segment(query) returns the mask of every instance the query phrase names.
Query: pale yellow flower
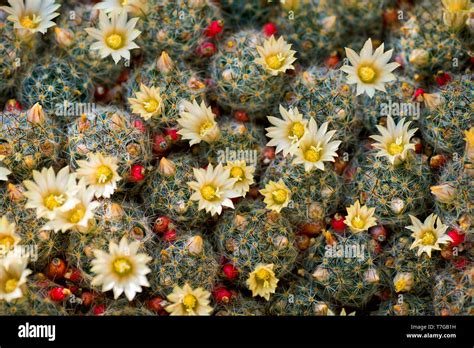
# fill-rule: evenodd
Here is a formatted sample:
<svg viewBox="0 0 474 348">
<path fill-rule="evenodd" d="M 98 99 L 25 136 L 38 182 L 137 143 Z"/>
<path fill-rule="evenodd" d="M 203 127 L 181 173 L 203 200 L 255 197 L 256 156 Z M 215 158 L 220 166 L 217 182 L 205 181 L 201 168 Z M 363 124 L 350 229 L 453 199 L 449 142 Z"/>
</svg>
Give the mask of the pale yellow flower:
<svg viewBox="0 0 474 348">
<path fill-rule="evenodd" d="M 133 113 L 140 115 L 143 119 L 148 120 L 153 117 L 160 116 L 163 110 L 163 102 L 162 98 L 160 94 L 160 88 L 152 86 L 150 88 L 142 84 L 141 83 L 140 90 L 136 94 L 136 98 L 129 98 L 128 100 L 131 106 Z"/>
<path fill-rule="evenodd" d="M 31 33 L 39 32 L 45 34 L 49 28 L 57 25 L 51 20 L 60 15 L 60 13 L 55 11 L 61 6 L 53 0 L 26 0 L 26 5 L 24 0 L 7 0 L 11 7 L 4 6 L 0 8 L 10 15 L 6 18 L 10 21 L 14 23 L 14 28 L 23 31 Z"/>
<path fill-rule="evenodd" d="M 295 55 L 296 51 L 291 50 L 291 44 L 289 44 L 281 37 L 276 41 L 273 35 L 270 38 L 264 41 L 263 46 L 258 46 L 256 47 L 260 57 L 256 58 L 255 62 L 265 68 L 271 75 L 275 76 L 280 73 L 284 73 L 290 69 L 294 69 L 292 63 L 296 61 Z"/>
<path fill-rule="evenodd" d="M 96 274 L 93 279 L 91 284 L 95 286 L 102 285 L 102 293 L 113 289 L 114 297 L 116 299 L 124 292 L 129 301 L 132 301 L 136 294 L 142 292 L 142 287 L 149 287 L 149 282 L 145 276 L 152 271 L 145 265 L 153 259 L 147 255 L 142 253 L 138 253 L 140 242 L 136 241 L 129 243 L 126 237 L 123 237 L 118 245 L 113 240 L 109 244 L 109 253 L 97 249 L 93 251 L 95 257 L 92 261 L 92 266 L 91 271 Z"/>
<path fill-rule="evenodd" d="M 381 135 L 373 135 L 369 136 L 377 142 L 373 144 L 374 148 L 379 150 L 377 154 L 378 157 L 386 157 L 392 165 L 396 165 L 405 160 L 409 151 L 415 151 L 415 144 L 411 143 L 410 140 L 417 130 L 417 128 L 408 130 L 411 122 L 404 124 L 405 120 L 403 117 L 396 126 L 391 116 L 387 116 L 387 128 L 380 125 L 376 126 Z"/>
<path fill-rule="evenodd" d="M 414 284 L 414 278 L 413 273 L 409 272 L 398 272 L 394 278 L 393 281 L 394 287 L 395 285 L 395 290 L 397 293 L 402 292 L 406 292 L 411 290 Z"/>
<path fill-rule="evenodd" d="M 278 182 L 270 181 L 265 187 L 265 188 L 259 191 L 264 197 L 264 202 L 266 204 L 267 209 L 273 210 L 279 212 L 284 208 L 288 206 L 291 199 L 291 192 L 285 184 L 281 178 Z"/>
<path fill-rule="evenodd" d="M 136 16 L 141 16 L 146 14 L 148 10 L 147 0 L 104 0 L 98 3 L 94 7 L 94 9 L 102 10 L 108 13 L 116 11 L 115 12 L 124 10 Z"/>
<path fill-rule="evenodd" d="M 346 47 L 346 53 L 351 65 L 345 65 L 340 69 L 347 74 L 347 82 L 350 84 L 357 84 L 357 96 L 365 92 L 371 98 L 375 95 L 375 90 L 386 92 L 384 83 L 397 80 L 395 75 L 391 72 L 401 65 L 395 62 L 388 63 L 394 50 L 385 51 L 383 42 L 373 53 L 373 47 L 370 37 L 365 43 L 359 55 L 353 50 Z"/>
<path fill-rule="evenodd" d="M 208 316 L 214 310 L 210 305 L 210 293 L 202 288 L 200 287 L 193 289 L 186 283 L 183 287 L 175 286 L 172 293 L 167 296 L 168 301 L 172 303 L 165 308 L 172 316 Z"/>
<path fill-rule="evenodd" d="M 230 172 L 230 177 L 238 180 L 234 183 L 233 190 L 235 191 L 241 196 L 245 196 L 248 191 L 249 191 L 250 187 L 254 182 L 254 178 L 255 166 L 247 166 L 245 160 L 238 160 L 233 162 L 231 161 L 227 162 L 225 169 L 228 169 Z"/>
<path fill-rule="evenodd" d="M 12 249 L 16 245 L 21 241 L 21 237 L 15 233 L 15 223 L 8 220 L 6 216 L 2 216 L 0 219 L 0 258 L 4 254 Z"/>
<path fill-rule="evenodd" d="M 13 253 L 9 253 L 0 259 L 0 301 L 4 300 L 7 302 L 23 297 L 24 292 L 23 289 L 27 281 L 27 277 L 33 272 L 27 268 L 28 261 L 27 258 L 21 257 Z"/>
<path fill-rule="evenodd" d="M 471 0 L 442 0 L 443 8 L 443 20 L 446 26 L 451 29 L 456 31 L 463 29 L 466 25 L 467 20 L 469 19 L 470 15 L 473 11 L 473 6 Z"/>
<path fill-rule="evenodd" d="M 203 141 L 210 143 L 216 140 L 220 137 L 220 129 L 215 119 L 215 115 L 212 111 L 211 107 L 207 107 L 203 100 L 200 106 L 194 99 L 193 103 L 186 101 L 183 102 L 183 110 L 177 122 L 183 128 L 177 132 L 182 136 L 184 140 L 190 140 L 189 144 L 192 145 L 197 144 Z"/>
<path fill-rule="evenodd" d="M 375 208 L 369 208 L 366 206 L 361 206 L 358 199 L 354 204 L 347 208 L 346 207 L 347 213 L 344 222 L 350 229 L 353 233 L 357 233 L 365 231 L 377 224 L 376 219 L 374 216 L 375 212 Z"/>
<path fill-rule="evenodd" d="M 255 268 L 250 274 L 246 282 L 248 287 L 252 292 L 252 297 L 260 296 L 264 298 L 268 301 L 272 293 L 275 293 L 276 288 L 279 281 L 276 277 L 273 270 L 275 265 L 271 264 L 258 264 Z"/>
<path fill-rule="evenodd" d="M 423 223 L 418 219 L 415 216 L 409 215 L 413 225 L 405 227 L 413 232 L 411 236 L 415 239 L 410 248 L 411 249 L 418 248 L 417 255 L 419 256 L 425 251 L 430 258 L 432 250 L 441 250 L 440 244 L 446 244 L 452 242 L 452 239 L 446 233 L 448 226 L 443 224 L 437 215 L 432 214 L 427 217 Z"/>
<path fill-rule="evenodd" d="M 456 197 L 456 190 L 453 184 L 447 183 L 443 183 L 443 184 L 432 186 L 430 187 L 431 193 L 435 196 L 437 200 L 443 203 L 449 203 L 453 201 Z"/>
</svg>

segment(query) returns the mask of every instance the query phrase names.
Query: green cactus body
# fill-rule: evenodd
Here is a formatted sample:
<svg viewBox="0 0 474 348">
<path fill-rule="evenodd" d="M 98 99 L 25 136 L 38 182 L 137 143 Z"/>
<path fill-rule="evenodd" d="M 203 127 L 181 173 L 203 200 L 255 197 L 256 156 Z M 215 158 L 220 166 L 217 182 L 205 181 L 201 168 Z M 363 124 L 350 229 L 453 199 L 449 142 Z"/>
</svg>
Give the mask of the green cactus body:
<svg viewBox="0 0 474 348">
<path fill-rule="evenodd" d="M 410 221 L 408 215 L 420 216 L 425 213 L 429 201 L 429 186 L 431 182 L 431 176 L 430 169 L 423 156 L 409 153 L 407 159 L 399 165 L 393 166 L 383 157 L 376 157 L 374 152 L 365 152 L 355 158 L 347 173 L 351 180 L 347 186 L 348 190 L 346 204 L 351 204 L 358 200 L 369 207 L 375 208 L 375 215 L 381 224 L 395 226 L 406 225 Z"/>
<path fill-rule="evenodd" d="M 0 155 L 5 156 L 2 161 L 2 165 L 7 167 L 12 171 L 11 178 L 20 181 L 31 177 L 32 171 L 58 164 L 60 160 L 59 154 L 63 139 L 56 123 L 46 115 L 44 122 L 40 123 L 32 123 L 27 120 L 27 112 L 4 112 L 0 114 Z"/>
<path fill-rule="evenodd" d="M 188 283 L 192 288 L 202 287 L 208 291 L 212 290 L 216 282 L 219 269 L 219 265 L 217 261 L 217 257 L 210 244 L 206 239 L 197 234 L 183 234 L 174 241 L 170 242 L 163 241 L 157 245 L 149 245 L 148 250 L 149 255 L 154 259 L 149 265 L 152 271 L 149 275 L 150 288 L 153 293 L 165 297 L 171 293 L 176 286 L 181 287 Z M 196 245 L 202 242 L 202 245 Z M 197 238 L 201 238 L 198 242 Z"/>
<path fill-rule="evenodd" d="M 329 307 L 320 297 L 320 290 L 314 281 L 302 279 L 291 282 L 289 286 L 280 290 L 272 297 L 272 302 L 269 309 L 270 314 L 280 316 L 324 316 L 331 313 Z"/>
<path fill-rule="evenodd" d="M 435 151 L 444 152 L 451 154 L 457 153 L 461 154 L 464 147 L 464 131 L 473 126 L 474 94 L 474 85 L 472 77 L 466 75 L 456 78 L 446 86 L 440 89 L 439 92 L 444 101 L 433 110 L 426 110 L 421 119 L 421 131 L 424 139 L 434 147 Z"/>
<path fill-rule="evenodd" d="M 266 307 L 266 301 L 251 297 L 244 296 L 242 293 L 238 292 L 232 296 L 228 303 L 217 306 L 215 310 L 215 316 L 263 316 L 267 314 Z"/>
<path fill-rule="evenodd" d="M 114 107 L 99 107 L 91 112 L 73 120 L 70 124 L 67 130 L 68 137 L 66 146 L 67 154 L 71 166 L 74 170 L 78 167 L 77 160 L 86 160 L 89 153 L 100 153 L 105 156 L 110 156 L 117 159 L 118 167 L 118 173 L 122 179 L 118 183 L 118 191 L 123 191 L 130 192 L 136 190 L 140 187 L 141 183 L 130 182 L 131 169 L 133 165 L 140 165 L 146 168 L 150 163 L 153 157 L 150 143 L 147 132 L 140 129 L 134 126 L 133 118 L 126 113 Z"/>
<path fill-rule="evenodd" d="M 421 103 L 413 100 L 415 89 L 415 83 L 407 79 L 400 78 L 396 81 L 389 82 L 385 84 L 386 93 L 376 93 L 374 97 L 370 98 L 365 95 L 359 98 L 359 113 L 365 127 L 372 134 L 379 134 L 376 126 L 379 125 L 386 127 L 386 119 L 389 114 L 397 124 L 403 117 L 408 121 L 412 121 L 412 128 L 416 125 L 421 117 L 421 113 L 423 112 Z"/>
<path fill-rule="evenodd" d="M 333 138 L 342 141 L 340 148 L 348 149 L 354 146 L 357 141 L 357 136 L 362 126 L 361 120 L 356 114 L 356 110 L 357 100 L 346 81 L 346 76 L 341 70 L 332 70 L 326 71 L 315 67 L 311 67 L 306 70 L 300 72 L 291 84 L 289 89 L 284 98 L 285 102 L 284 107 L 297 107 L 300 112 L 305 116 L 315 118 L 318 125 L 328 122 L 328 129 L 337 131 Z M 276 107 L 274 115 L 279 111 Z"/>
<path fill-rule="evenodd" d="M 137 27 L 142 33 L 137 40 L 137 44 L 151 57 L 159 55 L 161 51 L 166 50 L 188 58 L 196 55 L 200 44 L 206 41 L 205 30 L 212 21 L 221 19 L 220 9 L 210 1 L 170 0 L 151 0 L 148 4 L 148 10 L 143 20 L 139 21 Z"/>
<path fill-rule="evenodd" d="M 267 22 L 276 8 L 270 1 L 264 0 L 252 1 L 252 2 L 240 0 L 220 0 L 226 28 L 227 27 L 233 27 L 256 23 L 261 24 Z"/>
<path fill-rule="evenodd" d="M 254 61 L 260 56 L 256 48 L 258 45 L 263 45 L 264 35 L 254 30 L 243 30 L 225 39 L 220 50 L 213 58 L 210 64 L 210 73 L 215 86 L 213 93 L 217 102 L 225 108 L 235 110 L 244 110 L 253 116 L 265 116 L 264 112 L 280 100 L 288 80 L 283 73 L 276 76 L 270 75 L 263 67 Z"/>
<path fill-rule="evenodd" d="M 167 73 L 159 71 L 155 64 L 152 64 L 136 71 L 127 86 L 127 94 L 128 98 L 136 98 L 136 93 L 140 91 L 141 83 L 149 88 L 155 87 L 160 89 L 160 95 L 162 99 L 162 107 L 161 114 L 156 116 L 151 117 L 150 122 L 155 127 L 176 127 L 178 118 L 180 117 L 181 107 L 181 103 L 185 100 L 191 102 L 195 99 L 199 104 L 206 99 L 206 86 L 198 74 L 194 71 L 186 67 L 175 67 Z"/>
<path fill-rule="evenodd" d="M 420 8 L 414 15 L 405 22 L 401 30 L 402 34 L 398 42 L 397 49 L 401 56 L 404 62 L 404 68 L 409 76 L 420 79 L 426 79 L 430 77 L 440 70 L 456 73 L 460 73 L 464 69 L 468 63 L 468 44 L 471 39 L 469 35 L 464 39 L 462 34 L 450 32 L 443 22 L 441 17 L 442 11 L 440 7 L 436 14 L 431 13 L 424 8 Z"/>
<path fill-rule="evenodd" d="M 140 206 L 133 204 L 125 204 L 104 200 L 95 212 L 95 220 L 90 226 L 89 230 L 83 233 L 79 232 L 69 232 L 69 242 L 66 248 L 68 262 L 78 268 L 82 273 L 85 284 L 90 285 L 93 275 L 91 272 L 92 262 L 94 255 L 93 251 L 97 249 L 107 252 L 111 240 L 118 244 L 124 235 L 129 241 L 134 240 L 141 241 L 140 250 L 144 250 L 145 246 L 152 239 L 151 223 L 148 218 L 144 215 Z"/>
<path fill-rule="evenodd" d="M 63 233 L 58 233 L 43 230 L 46 221 L 38 218 L 35 210 L 25 208 L 26 200 L 22 193 L 26 190 L 22 185 L 17 185 L 9 184 L 7 189 L 4 187 L 0 188 L 0 216 L 6 216 L 10 223 L 15 223 L 15 231 L 21 238 L 20 244 L 21 252 L 30 257 L 30 268 L 42 271 L 47 264 L 55 257 L 63 255 L 65 246 L 67 245 L 68 235 Z"/>
<path fill-rule="evenodd" d="M 472 266 L 464 271 L 460 271 L 455 269 L 448 269 L 440 273 L 435 277 L 435 281 L 433 289 L 433 302 L 435 313 L 435 315 L 459 315 L 470 316 L 474 315 L 474 284 L 472 276 Z"/>
<path fill-rule="evenodd" d="M 103 305 L 105 306 L 105 310 L 102 315 L 105 316 L 154 316 L 155 314 L 142 305 L 137 303 L 130 303 L 127 299 L 123 298 L 118 300 L 107 299 Z"/>
<path fill-rule="evenodd" d="M 215 227 L 215 238 L 219 254 L 223 256 L 240 271 L 239 284 L 246 288 L 246 281 L 249 275 L 258 264 L 273 264 L 275 276 L 279 279 L 290 272 L 294 267 L 298 252 L 294 245 L 295 237 L 289 222 L 282 215 L 265 209 L 264 203 L 242 201 L 232 210 L 225 211 Z"/>
<path fill-rule="evenodd" d="M 64 303 L 56 303 L 49 298 L 49 292 L 53 287 L 57 285 L 50 281 L 42 275 L 31 275 L 26 284 L 22 297 L 8 302 L 0 300 L 0 315 L 6 315 L 10 316 L 14 315 L 29 316 L 64 316 L 69 314 Z"/>
<path fill-rule="evenodd" d="M 410 294 L 403 294 L 402 297 L 391 298 L 387 300 L 382 302 L 379 306 L 378 310 L 371 313 L 371 315 L 382 316 L 426 316 L 433 315 L 433 307 L 431 303 L 429 297 L 422 297 Z"/>
<path fill-rule="evenodd" d="M 336 212 L 340 199 L 340 195 L 342 187 L 342 179 L 334 170 L 332 165 L 326 163 L 324 171 L 316 169 L 306 172 L 303 165 L 293 165 L 290 157 L 277 156 L 268 167 L 263 177 L 263 181 L 260 187 L 263 187 L 271 181 L 277 182 L 282 179 L 291 192 L 291 200 L 288 206 L 282 210 L 282 214 L 295 224 L 311 221 L 322 221 L 326 217 Z"/>
<path fill-rule="evenodd" d="M 413 237 L 402 236 L 394 238 L 392 240 L 384 252 L 383 259 L 381 266 L 384 270 L 387 277 L 386 281 L 394 294 L 396 291 L 394 281 L 395 276 L 400 273 L 411 273 L 413 276 L 413 284 L 410 290 L 400 292 L 404 297 L 406 293 L 417 295 L 421 295 L 432 286 L 433 278 L 437 272 L 436 267 L 439 262 L 434 254 L 430 259 L 425 252 L 418 257 L 416 250 L 409 249 L 414 240 Z M 406 232 L 402 231 L 398 234 L 403 234 L 407 235 L 409 231 L 405 230 Z"/>
<path fill-rule="evenodd" d="M 27 76 L 22 82 L 20 89 L 20 100 L 25 105 L 32 105 L 38 102 L 43 106 L 48 113 L 55 114 L 58 119 L 63 119 L 68 116 L 68 113 L 72 106 L 89 102 L 90 92 L 92 86 L 90 78 L 85 72 L 68 60 L 52 57 L 47 58 L 35 65 L 28 71 Z"/>
<path fill-rule="evenodd" d="M 161 173 L 158 166 L 148 176 L 142 191 L 142 197 L 146 207 L 155 213 L 159 213 L 167 216 L 175 222 L 188 224 L 188 226 L 197 226 L 201 227 L 211 216 L 203 210 L 198 210 L 198 202 L 190 200 L 193 190 L 186 184 L 195 180 L 193 169 L 201 167 L 194 158 L 185 154 L 175 154 L 167 158 L 167 159 L 173 162 L 176 170 L 174 175 L 168 175 Z"/>
<path fill-rule="evenodd" d="M 101 58 L 98 52 L 90 49 L 91 46 L 96 40 L 85 31 L 86 28 L 94 28 L 98 27 L 98 12 L 92 10 L 92 6 L 84 5 L 73 5 L 60 18 L 55 29 L 56 33 L 56 42 L 58 53 L 65 56 L 68 59 L 75 62 L 80 69 L 87 72 L 87 77 L 97 83 L 111 84 L 116 81 L 124 67 L 122 62 L 115 64 L 111 57 Z M 63 37 L 67 35 L 71 35 L 71 40 Z"/>
<path fill-rule="evenodd" d="M 335 244 L 327 244 L 322 236 L 308 249 L 306 258 L 302 262 L 307 277 L 313 279 L 314 285 L 320 289 L 319 294 L 326 303 L 334 303 L 352 307 L 361 307 L 368 303 L 379 287 L 380 270 L 377 264 L 377 256 L 370 242 L 370 237 L 365 231 L 357 234 L 349 234 L 341 235 L 337 233 L 332 234 Z"/>
</svg>

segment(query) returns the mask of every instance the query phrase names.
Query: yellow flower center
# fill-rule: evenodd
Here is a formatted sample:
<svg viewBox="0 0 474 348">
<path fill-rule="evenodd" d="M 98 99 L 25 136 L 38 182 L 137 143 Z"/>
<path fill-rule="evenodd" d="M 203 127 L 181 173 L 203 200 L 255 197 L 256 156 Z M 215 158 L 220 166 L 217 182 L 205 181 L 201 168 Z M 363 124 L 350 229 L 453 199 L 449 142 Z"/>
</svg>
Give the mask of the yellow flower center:
<svg viewBox="0 0 474 348">
<path fill-rule="evenodd" d="M 396 141 L 391 143 L 388 147 L 388 152 L 392 155 L 396 155 L 402 153 L 404 149 L 404 146 L 403 146 L 401 137 L 400 137 L 396 139 Z"/>
<path fill-rule="evenodd" d="M 399 292 L 405 289 L 406 288 L 407 282 L 405 279 L 401 278 L 395 282 L 395 288 L 396 292 Z"/>
<path fill-rule="evenodd" d="M 199 133 L 201 136 L 205 136 L 209 131 L 210 130 L 214 127 L 214 122 L 210 121 L 206 121 L 204 124 L 203 123 L 199 129 Z"/>
<path fill-rule="evenodd" d="M 319 144 L 315 147 L 316 146 L 311 146 L 309 149 L 304 152 L 304 157 L 307 161 L 311 162 L 315 162 L 319 161 L 321 156 L 320 153 L 322 149 Z"/>
<path fill-rule="evenodd" d="M 188 294 L 184 296 L 183 301 L 183 305 L 188 309 L 186 310 L 191 310 L 195 308 L 197 303 L 197 299 L 194 295 L 190 294 Z"/>
<path fill-rule="evenodd" d="M 217 197 L 219 197 L 218 189 L 211 185 L 204 185 L 201 189 L 201 194 L 204 199 L 208 201 L 211 201 Z"/>
<path fill-rule="evenodd" d="M 122 35 L 117 33 L 113 33 L 113 34 L 108 35 L 105 40 L 107 45 L 111 48 L 115 50 L 117 50 L 123 47 L 124 41 L 124 39 Z"/>
<path fill-rule="evenodd" d="M 240 167 L 233 167 L 230 172 L 230 176 L 233 178 L 237 178 L 239 182 L 240 181 L 245 177 L 245 175 L 244 170 Z"/>
<path fill-rule="evenodd" d="M 126 6 L 128 4 L 128 0 L 124 0 L 121 2 L 122 6 Z"/>
<path fill-rule="evenodd" d="M 40 20 L 41 19 L 34 14 L 33 15 L 31 19 L 29 15 L 24 16 L 20 21 L 20 24 L 25 28 L 30 29 L 34 29 L 38 27 Z"/>
<path fill-rule="evenodd" d="M 457 12 L 467 10 L 467 9 L 462 2 L 455 1 L 451 1 L 451 2 L 447 4 L 447 8 L 449 12 Z"/>
<path fill-rule="evenodd" d="M 261 282 L 263 282 L 263 286 L 266 287 L 270 286 L 269 285 L 269 280 L 271 277 L 271 273 L 267 270 L 263 268 L 256 272 L 256 278 Z"/>
<path fill-rule="evenodd" d="M 131 262 L 127 259 L 122 257 L 116 259 L 113 263 L 113 270 L 116 274 L 120 276 L 124 276 L 128 274 L 132 271 L 132 266 Z"/>
<path fill-rule="evenodd" d="M 158 110 L 159 105 L 158 101 L 155 99 L 149 99 L 148 101 L 144 102 L 143 107 L 144 105 L 144 108 L 147 112 L 152 113 Z"/>
<path fill-rule="evenodd" d="M 365 225 L 365 220 L 360 217 L 360 215 L 356 215 L 352 220 L 351 222 L 353 226 L 359 229 L 362 229 Z"/>
<path fill-rule="evenodd" d="M 113 172 L 109 167 L 105 165 L 101 165 L 101 166 L 97 168 L 96 175 L 96 177 L 97 183 L 101 184 L 105 184 L 109 182 L 113 177 Z"/>
<path fill-rule="evenodd" d="M 4 246 L 6 249 L 10 249 L 14 244 L 14 238 L 8 235 L 6 236 L 4 236 L 0 237 L 0 245 Z"/>
<path fill-rule="evenodd" d="M 8 280 L 5 283 L 4 290 L 6 293 L 10 293 L 16 290 L 16 289 L 18 285 L 18 280 L 13 278 Z"/>
<path fill-rule="evenodd" d="M 304 134 L 305 130 L 305 125 L 300 122 L 294 122 L 291 127 L 290 132 L 290 137 L 296 137 L 298 141 Z"/>
<path fill-rule="evenodd" d="M 70 214 L 69 218 L 69 222 L 72 223 L 77 223 L 82 220 L 85 215 L 86 211 L 86 210 L 83 204 L 79 204 L 74 208 Z"/>
<path fill-rule="evenodd" d="M 373 83 L 376 77 L 376 72 L 372 67 L 368 66 L 363 66 L 358 69 L 358 75 L 362 82 L 367 83 Z"/>
<path fill-rule="evenodd" d="M 426 231 L 425 231 L 421 240 L 423 245 L 434 245 L 437 239 L 437 237 L 433 230 L 428 230 Z"/>
<path fill-rule="evenodd" d="M 274 202 L 278 204 L 282 204 L 286 202 L 288 195 L 287 191 L 283 189 L 276 189 L 272 194 Z"/>
<path fill-rule="evenodd" d="M 64 204 L 65 200 L 64 196 L 61 194 L 58 195 L 54 194 L 49 194 L 44 200 L 44 204 L 50 211 L 55 209 L 56 208 L 60 207 Z"/>
<path fill-rule="evenodd" d="M 282 56 L 282 54 L 277 54 L 269 56 L 266 58 L 266 62 L 269 67 L 274 70 L 280 69 L 283 66 L 285 59 L 286 58 Z"/>
</svg>

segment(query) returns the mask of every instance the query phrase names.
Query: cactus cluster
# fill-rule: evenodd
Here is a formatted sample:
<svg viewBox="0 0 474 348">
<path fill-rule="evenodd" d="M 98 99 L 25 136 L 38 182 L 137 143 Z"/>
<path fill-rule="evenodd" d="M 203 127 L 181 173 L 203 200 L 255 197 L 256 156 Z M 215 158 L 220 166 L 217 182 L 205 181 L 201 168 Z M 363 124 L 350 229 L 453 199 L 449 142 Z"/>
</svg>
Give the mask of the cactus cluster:
<svg viewBox="0 0 474 348">
<path fill-rule="evenodd" d="M 434 311 L 436 315 L 474 315 L 474 295 L 473 268 L 472 264 L 466 270 L 462 271 L 448 269 L 436 276 L 433 289 L 433 301 Z"/>
</svg>

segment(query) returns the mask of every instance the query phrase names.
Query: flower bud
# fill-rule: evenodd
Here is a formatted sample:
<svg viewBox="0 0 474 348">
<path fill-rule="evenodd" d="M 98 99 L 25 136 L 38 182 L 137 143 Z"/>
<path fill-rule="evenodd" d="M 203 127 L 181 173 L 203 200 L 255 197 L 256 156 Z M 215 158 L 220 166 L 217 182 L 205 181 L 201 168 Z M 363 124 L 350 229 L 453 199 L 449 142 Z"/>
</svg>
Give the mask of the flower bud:
<svg viewBox="0 0 474 348">
<path fill-rule="evenodd" d="M 28 110 L 27 115 L 27 121 L 34 124 L 42 124 L 46 121 L 45 120 L 46 117 L 42 107 L 39 103 L 36 103 Z"/>
<path fill-rule="evenodd" d="M 429 63 L 430 61 L 429 52 L 423 49 L 414 49 L 411 54 L 409 58 L 409 62 L 419 68 L 426 67 Z"/>
<path fill-rule="evenodd" d="M 190 253 L 197 255 L 201 254 L 203 250 L 203 239 L 202 237 L 198 235 L 199 236 L 194 236 L 189 238 L 186 244 L 186 247 Z"/>
<path fill-rule="evenodd" d="M 172 161 L 167 159 L 164 157 L 162 157 L 159 163 L 159 165 L 158 169 L 160 173 L 166 176 L 171 176 L 175 175 L 176 171 L 176 166 Z"/>
<path fill-rule="evenodd" d="M 166 51 L 163 51 L 160 56 L 157 60 L 156 64 L 159 71 L 166 74 L 167 73 L 174 69 L 174 63 L 167 53 Z"/>
</svg>

